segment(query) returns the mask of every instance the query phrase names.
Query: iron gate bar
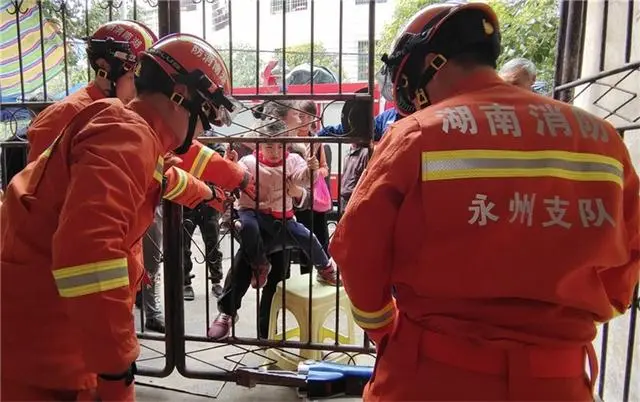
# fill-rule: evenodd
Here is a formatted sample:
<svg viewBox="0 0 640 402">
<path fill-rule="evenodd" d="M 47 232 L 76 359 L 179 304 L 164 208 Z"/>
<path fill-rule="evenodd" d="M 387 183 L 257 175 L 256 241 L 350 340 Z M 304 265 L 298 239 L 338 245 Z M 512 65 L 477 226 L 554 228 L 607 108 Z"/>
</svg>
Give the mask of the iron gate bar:
<svg viewBox="0 0 640 402">
<path fill-rule="evenodd" d="M 315 101 L 344 101 L 363 98 L 365 94 L 354 94 L 356 93 L 348 94 L 317 94 L 311 95 L 307 93 L 295 94 L 289 93 L 287 94 L 267 94 L 245 95 L 233 95 L 234 98 L 241 101 L 251 101 L 258 100 L 262 101 L 277 100 L 304 100 L 311 99 Z"/>
<path fill-rule="evenodd" d="M 588 0 L 581 0 L 577 1 L 573 0 L 569 0 L 576 8 L 576 15 L 580 14 L 580 19 L 577 23 L 579 27 L 572 28 L 579 33 L 579 45 L 572 54 L 575 60 L 575 68 L 570 76 L 566 77 L 566 81 L 577 78 L 581 75 L 583 64 L 586 35 L 586 30 L 588 11 Z M 580 2 L 579 6 L 574 4 Z"/>
<path fill-rule="evenodd" d="M 342 102 L 355 99 L 364 102 L 373 100 L 373 95 L 357 93 L 331 94 L 290 94 L 285 95 L 283 94 L 267 94 L 245 95 L 233 95 L 238 101 L 267 101 L 290 100 L 301 100 L 328 101 Z M 8 108 L 19 107 L 23 107 L 31 109 L 38 112 L 42 110 L 54 102 L 7 102 L 2 105 Z M 557 90 L 561 90 L 564 88 L 558 87 Z M 634 64 L 640 65 L 640 61 Z"/>
<path fill-rule="evenodd" d="M 603 0 L 603 14 L 601 35 L 600 52 L 600 57 L 599 70 L 603 72 L 606 68 L 605 62 L 606 58 L 606 44 L 607 34 L 608 20 L 609 0 Z"/>
<path fill-rule="evenodd" d="M 604 394 L 605 381 L 606 377 L 607 349 L 609 338 L 609 324 L 608 322 L 604 324 L 603 323 L 602 334 L 601 352 L 600 361 L 598 395 L 602 398 Z"/>
<path fill-rule="evenodd" d="M 53 104 L 53 102 L 7 102 L 2 104 L 2 108 L 20 108 L 27 109 L 33 112 L 37 115 L 39 113 L 47 107 Z"/>
<path fill-rule="evenodd" d="M 257 338 L 261 335 L 259 334 L 260 302 L 260 295 L 258 290 L 256 290 L 257 296 L 256 300 L 257 314 L 256 320 L 257 326 L 256 330 L 258 335 Z M 286 187 L 287 168 L 286 159 L 283 158 L 282 165 L 283 172 L 282 177 L 282 189 L 284 190 Z M 282 317 L 283 329 L 283 341 L 286 341 L 286 312 L 283 311 Z M 283 286 L 282 297 L 283 306 L 286 306 L 286 279 L 282 281 Z M 282 196 L 282 211 L 286 211 L 286 197 Z M 256 177 L 260 176 L 258 172 L 259 168 L 259 163 L 256 163 Z M 258 196 L 256 196 L 256 208 L 258 211 L 259 203 Z M 313 185 L 310 186 L 311 193 L 310 198 L 313 199 Z M 277 142 L 282 144 L 283 149 L 286 149 L 286 142 Z M 310 315 L 309 324 L 311 323 L 312 310 L 308 309 Z M 283 215 L 282 223 L 286 231 L 285 220 Z M 260 141 L 256 141 L 256 151 L 260 145 Z M 282 279 L 286 277 L 285 273 L 283 271 Z M 313 41 L 311 44 L 311 48 L 313 48 Z M 309 303 L 309 307 L 311 307 L 311 300 Z M 311 295 L 311 288 L 309 288 L 310 293 Z M 286 4 L 286 0 L 282 1 Z M 311 178 L 309 182 L 313 182 Z M 311 329 L 311 325 L 307 328 Z M 257 190 L 256 194 L 260 193 Z M 313 276 L 310 273 L 309 277 Z M 287 7 L 283 7 L 284 10 Z"/>
<path fill-rule="evenodd" d="M 233 26 L 232 22 L 233 20 L 232 7 L 231 0 L 229 0 L 226 2 L 228 15 L 227 16 L 228 20 L 229 40 L 229 64 L 228 68 L 231 82 L 233 89 L 233 43 L 232 39 L 233 35 Z M 204 20 L 204 14 L 205 4 L 203 1 L 203 22 Z M 258 64 L 259 57 L 256 61 L 256 67 L 259 63 Z M 205 29 L 203 23 L 203 32 Z M 203 34 L 203 38 L 205 37 Z"/>
<path fill-rule="evenodd" d="M 286 72 L 286 22 L 287 4 L 287 0 L 282 0 L 282 64 L 282 94 L 286 95 L 287 91 Z M 313 48 L 313 41 L 310 47 Z"/>
<path fill-rule="evenodd" d="M 338 220 L 342 215 L 341 205 L 342 201 L 341 193 L 342 171 L 343 173 L 342 164 L 342 143 L 337 147 L 338 151 L 338 174 L 340 178 L 338 181 L 337 189 L 338 209 Z M 339 287 L 336 287 L 335 298 L 336 313 L 335 316 L 335 328 L 336 328 L 334 340 L 334 345 L 339 345 L 339 320 L 340 298 L 340 291 Z M 341 284 L 340 271 L 339 266 L 336 273 L 337 275 L 337 282 Z M 363 347 L 367 348 L 367 344 L 363 344 Z M 327 223 L 328 225 L 328 218 Z M 328 233 L 328 227 L 327 230 Z"/>
<path fill-rule="evenodd" d="M 85 36 L 88 37 L 91 35 L 89 24 L 89 0 L 85 0 Z M 92 69 L 90 63 L 90 62 L 87 58 L 87 81 L 91 81 L 91 73 Z"/>
<path fill-rule="evenodd" d="M 628 0 L 627 28 L 627 33 L 625 47 L 625 63 L 628 63 L 631 59 L 632 42 L 633 34 L 633 30 L 634 22 L 633 24 L 634 10 L 634 0 Z"/>
<path fill-rule="evenodd" d="M 23 101 L 25 97 L 24 82 L 24 68 L 22 58 L 22 48 L 21 41 L 22 43 L 20 24 L 20 14 L 27 13 L 28 9 L 23 11 L 22 8 L 23 0 L 11 0 L 11 4 L 14 6 L 14 11 L 7 10 L 7 13 L 11 15 L 15 14 L 16 23 L 17 39 L 17 45 L 19 54 L 18 57 L 20 73 L 21 98 Z"/>
<path fill-rule="evenodd" d="M 558 32 L 558 36 L 556 44 L 555 66 L 556 68 L 554 74 L 553 88 L 558 87 L 563 82 L 564 60 L 564 55 L 566 44 L 567 28 L 566 30 L 569 9 L 568 11 L 569 2 L 565 1 L 560 1 L 560 19 Z"/>
<path fill-rule="evenodd" d="M 69 87 L 68 64 L 67 39 L 67 34 L 66 11 L 66 1 L 62 1 L 60 4 L 60 8 L 59 11 L 61 15 L 62 25 L 62 30 L 64 62 L 64 67 L 65 89 L 66 95 L 69 95 Z"/>
<path fill-rule="evenodd" d="M 232 136 L 226 137 L 200 137 L 196 139 L 203 144 L 232 143 L 232 144 L 243 143 L 254 143 L 258 144 L 277 143 L 308 143 L 317 144 L 321 143 L 336 144 L 368 143 L 368 140 L 356 137 L 295 137 L 291 136 L 283 137 L 265 137 L 258 140 L 251 138 Z"/>
<path fill-rule="evenodd" d="M 560 26 L 559 30 L 561 33 L 562 45 L 557 47 L 562 49 L 563 53 L 557 56 L 562 58 L 562 63 L 558 67 L 556 77 L 559 77 L 558 82 L 567 82 L 572 81 L 579 76 L 582 62 L 582 53 L 583 47 L 587 5 L 587 1 L 562 0 L 562 6 L 561 10 L 566 12 L 561 13 L 565 26 Z M 563 100 L 571 99 L 565 92 Z"/>
<path fill-rule="evenodd" d="M 629 401 L 630 393 L 631 377 L 633 366 L 633 358 L 635 339 L 636 324 L 638 311 L 640 309 L 639 286 L 636 286 L 633 298 L 635 301 L 635 306 L 632 304 L 630 311 L 629 322 L 629 333 L 628 337 L 627 348 L 623 394 L 623 401 L 625 402 Z"/>
<path fill-rule="evenodd" d="M 260 31 L 261 27 L 260 22 L 260 0 L 256 0 L 256 60 L 261 60 L 260 59 Z M 255 79 L 256 95 L 260 94 L 259 93 L 260 83 L 260 67 L 258 62 L 256 61 L 256 70 Z M 233 85 L 232 87 L 232 93 L 233 91 Z"/>
<path fill-rule="evenodd" d="M 209 338 L 205 336 L 189 335 L 185 335 L 185 340 L 205 343 L 224 344 L 231 346 L 239 345 L 269 348 L 279 348 L 302 349 L 321 351 L 326 351 L 342 353 L 374 353 L 376 349 L 364 349 L 360 346 L 352 345 L 340 345 L 338 349 L 332 344 L 327 344 L 298 341 L 284 341 L 268 339 L 262 339 L 242 337 L 230 337 L 226 339 L 217 340 L 213 341 Z"/>
<path fill-rule="evenodd" d="M 44 38 L 44 28 L 43 17 L 42 2 L 41 0 L 37 0 L 37 4 L 39 17 L 39 29 L 40 35 L 41 41 L 40 39 L 41 60 L 43 88 L 43 94 L 45 101 L 48 98 L 47 93 L 46 64 L 45 59 L 45 48 L 44 43 L 45 41 L 41 39 Z"/>
<path fill-rule="evenodd" d="M 343 25 L 344 21 L 343 10 L 343 0 L 339 0 L 339 30 L 338 34 L 339 38 L 338 49 L 338 88 L 339 94 L 342 94 L 342 85 L 343 63 L 343 52 L 342 54 L 343 46 Z"/>
<path fill-rule="evenodd" d="M 374 72 L 375 64 L 375 14 L 376 2 L 371 0 L 369 2 L 369 18 L 368 45 L 369 49 L 368 60 L 368 84 L 369 88 L 368 94 L 373 97 L 374 93 L 375 79 L 375 70 Z M 373 103 L 371 106 L 371 114 L 373 114 Z"/>
<path fill-rule="evenodd" d="M 315 0 L 311 0 L 310 15 L 310 40 L 311 44 L 310 49 L 310 69 L 311 77 L 310 88 L 310 92 L 313 96 L 314 92 L 314 55 L 315 51 L 314 46 L 314 35 L 315 27 L 314 23 L 315 17 Z M 311 230 L 313 232 L 312 227 Z"/>
<path fill-rule="evenodd" d="M 592 84 L 596 81 L 600 79 L 608 77 L 626 71 L 640 68 L 640 60 L 634 62 L 628 63 L 618 67 L 608 70 L 583 78 L 577 79 L 567 83 L 561 85 L 554 88 L 554 92 L 559 92 L 568 90 L 584 84 Z"/>
<path fill-rule="evenodd" d="M 632 130 L 635 130 L 640 129 L 640 123 L 634 123 L 632 124 L 624 125 L 617 127 L 617 129 L 620 133 L 621 136 L 624 137 L 624 132 Z"/>
</svg>

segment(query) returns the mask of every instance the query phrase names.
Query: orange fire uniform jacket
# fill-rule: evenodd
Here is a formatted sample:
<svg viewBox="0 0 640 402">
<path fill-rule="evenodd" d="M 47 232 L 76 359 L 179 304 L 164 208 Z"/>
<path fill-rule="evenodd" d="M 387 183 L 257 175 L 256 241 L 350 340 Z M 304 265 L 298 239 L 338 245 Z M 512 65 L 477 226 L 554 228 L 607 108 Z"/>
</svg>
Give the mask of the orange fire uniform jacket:
<svg viewBox="0 0 640 402">
<path fill-rule="evenodd" d="M 378 345 L 378 367 L 364 399 L 372 400 L 478 400 L 518 398 L 512 395 L 483 393 L 445 366 L 425 384 L 420 362 L 438 353 L 455 360 L 434 341 L 423 343 L 429 332 L 474 343 L 466 349 L 468 355 L 457 359 L 464 365 L 473 361 L 471 349 L 496 342 L 505 348 L 532 345 L 548 347 L 586 348 L 596 336 L 595 322 L 605 322 L 629 308 L 640 271 L 639 184 L 626 147 L 611 125 L 577 108 L 505 84 L 492 72 L 484 71 L 460 82 L 453 97 L 397 122 L 382 139 L 339 224 L 329 249 L 339 266 L 356 321 Z M 576 365 L 579 384 L 584 385 L 584 354 Z M 542 394 L 533 394 L 531 386 L 519 398 L 545 399 Z M 473 383 L 494 384 L 486 376 Z M 550 398 L 560 400 L 571 395 L 551 394 Z M 495 368 L 508 361 L 504 355 Z M 409 373 L 421 373 L 420 381 Z M 488 361 L 485 353 L 478 364 Z M 563 360 L 555 353 L 553 361 Z"/>
<path fill-rule="evenodd" d="M 30 147 L 28 155 L 28 162 L 32 162 L 49 147 L 75 115 L 91 103 L 105 97 L 101 90 L 92 82 L 85 87 L 73 93 L 61 100 L 52 104 L 39 113 L 31 123 L 27 132 L 27 136 Z"/>
<path fill-rule="evenodd" d="M 179 157 L 182 161 L 176 165 L 176 166 L 188 172 L 197 178 L 203 181 L 212 183 L 228 191 L 232 191 L 236 189 L 247 179 L 243 168 L 236 163 L 229 160 L 221 156 L 215 151 L 195 139 L 187 152 Z"/>
<path fill-rule="evenodd" d="M 202 181 L 197 179 L 192 175 L 177 167 L 173 166 L 166 170 L 164 175 L 166 179 L 165 185 L 165 189 L 163 193 L 163 198 L 171 201 L 177 204 L 185 206 L 189 208 L 193 208 L 200 203 L 210 195 L 210 188 Z"/>
<path fill-rule="evenodd" d="M 12 180 L 0 210 L 2 223 L 0 252 L 1 286 L 1 324 L 4 329 L 1 341 L 2 378 L 48 389 L 76 390 L 95 387 L 95 373 L 119 373 L 124 371 L 139 354 L 132 313 L 133 299 L 144 269 L 131 251 L 146 231 L 153 219 L 154 210 L 161 197 L 161 171 L 157 163 L 172 145 L 165 135 L 168 129 L 154 111 L 142 102 L 136 100 L 125 107 L 118 99 L 105 99 L 93 103 L 77 114 L 60 137 L 38 159 Z"/>
<path fill-rule="evenodd" d="M 28 157 L 28 162 L 32 162 L 51 145 L 73 118 L 76 114 L 93 102 L 105 97 L 101 90 L 92 82 L 84 88 L 51 105 L 38 114 L 29 127 L 27 134 L 30 147 Z M 186 172 L 186 176 L 173 168 L 169 167 L 166 172 L 167 178 L 165 185 L 165 198 L 177 204 L 192 208 L 202 200 L 202 194 L 208 191 L 206 184 L 199 181 Z"/>
</svg>

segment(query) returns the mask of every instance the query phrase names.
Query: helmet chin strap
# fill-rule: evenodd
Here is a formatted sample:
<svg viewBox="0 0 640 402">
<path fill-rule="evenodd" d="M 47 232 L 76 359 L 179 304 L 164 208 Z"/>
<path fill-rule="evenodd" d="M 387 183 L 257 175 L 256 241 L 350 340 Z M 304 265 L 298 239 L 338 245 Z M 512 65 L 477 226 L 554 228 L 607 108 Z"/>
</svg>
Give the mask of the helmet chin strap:
<svg viewBox="0 0 640 402">
<path fill-rule="evenodd" d="M 437 73 L 448 61 L 446 57 L 439 53 L 438 52 L 422 74 L 419 82 L 414 94 L 413 102 L 416 109 L 419 110 L 423 109 L 431 105 L 431 101 L 428 96 L 426 88 L 429 83 Z"/>
<path fill-rule="evenodd" d="M 109 92 L 108 97 L 117 97 L 117 80 L 126 74 L 124 70 L 122 62 L 115 60 L 109 61 L 110 73 L 104 69 L 99 69 L 96 73 L 97 76 L 105 79 L 109 81 Z"/>
<path fill-rule="evenodd" d="M 178 155 L 186 153 L 189 149 L 195 135 L 195 130 L 198 118 L 200 120 L 205 131 L 210 129 L 211 127 L 209 120 L 202 109 L 203 100 L 192 91 L 191 90 L 192 100 L 187 100 L 181 95 L 174 92 L 171 96 L 171 100 L 186 109 L 189 113 L 189 122 L 185 139 L 182 145 L 173 151 Z"/>
</svg>

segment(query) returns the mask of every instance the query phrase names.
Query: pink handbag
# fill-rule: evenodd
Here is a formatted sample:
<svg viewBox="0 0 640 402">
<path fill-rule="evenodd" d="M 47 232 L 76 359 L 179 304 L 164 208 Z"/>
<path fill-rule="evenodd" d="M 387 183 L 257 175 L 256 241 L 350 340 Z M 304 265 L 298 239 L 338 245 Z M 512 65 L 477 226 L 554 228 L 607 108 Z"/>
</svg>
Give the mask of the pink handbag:
<svg viewBox="0 0 640 402">
<path fill-rule="evenodd" d="M 315 181 L 313 190 L 314 194 L 313 207 L 312 206 L 313 211 L 318 212 L 326 212 L 332 209 L 332 204 L 331 195 L 327 185 L 324 177 L 318 176 Z"/>
</svg>

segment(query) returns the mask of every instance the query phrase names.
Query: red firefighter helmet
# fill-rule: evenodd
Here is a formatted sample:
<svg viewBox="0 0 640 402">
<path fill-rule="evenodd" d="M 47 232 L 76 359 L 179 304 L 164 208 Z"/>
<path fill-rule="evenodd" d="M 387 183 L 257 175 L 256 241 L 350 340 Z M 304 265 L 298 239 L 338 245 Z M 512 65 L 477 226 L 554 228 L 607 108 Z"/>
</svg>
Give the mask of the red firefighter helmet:
<svg viewBox="0 0 640 402">
<path fill-rule="evenodd" d="M 115 96 L 115 85 L 118 79 L 134 68 L 142 52 L 150 47 L 158 38 L 148 27 L 138 21 L 114 21 L 103 24 L 90 37 L 86 38 L 87 44 L 87 52 L 91 65 L 98 76 L 108 79 L 111 83 L 111 96 Z M 111 67 L 109 72 L 99 67 L 96 63 L 98 59 L 104 59 Z"/>
<path fill-rule="evenodd" d="M 223 58 L 215 49 L 201 38 L 188 34 L 181 33 L 165 36 L 142 55 L 141 70 L 145 70 L 145 58 L 152 60 L 165 73 L 168 78 L 153 83 L 156 89 L 168 96 L 172 100 L 189 111 L 190 115 L 189 130 L 184 144 L 175 153 L 181 153 L 186 152 L 193 138 L 197 119 L 200 118 L 204 129 L 209 130 L 212 124 L 219 126 L 224 125 L 230 125 L 234 115 L 242 109 L 242 104 L 231 97 L 231 78 Z M 185 85 L 189 95 L 189 100 L 175 91 L 175 84 Z M 143 80 L 144 72 L 139 71 L 136 78 Z M 146 78 L 147 82 L 152 78 Z"/>
<path fill-rule="evenodd" d="M 141 22 L 134 20 L 126 20 L 124 21 L 129 22 L 135 24 L 144 30 L 147 34 L 150 39 L 150 44 L 149 44 L 142 49 L 137 51 L 137 55 L 138 55 L 143 51 L 147 49 L 153 45 L 154 43 L 158 41 L 158 38 L 156 34 L 151 29 L 151 28 Z"/>
<path fill-rule="evenodd" d="M 416 111 L 416 104 L 423 108 L 430 104 L 426 91 L 426 86 L 441 68 L 447 63 L 448 59 L 462 53 L 480 49 L 487 52 L 492 59 L 494 67 L 500 52 L 500 35 L 498 19 L 492 8 L 484 3 L 452 1 L 447 3 L 427 6 L 414 15 L 400 31 L 393 44 L 390 53 L 382 56 L 383 66 L 378 76 L 380 87 L 385 97 L 392 97 L 400 114 L 406 116 Z M 424 67 L 424 57 L 432 52 L 435 57 L 428 66 Z"/>
</svg>

